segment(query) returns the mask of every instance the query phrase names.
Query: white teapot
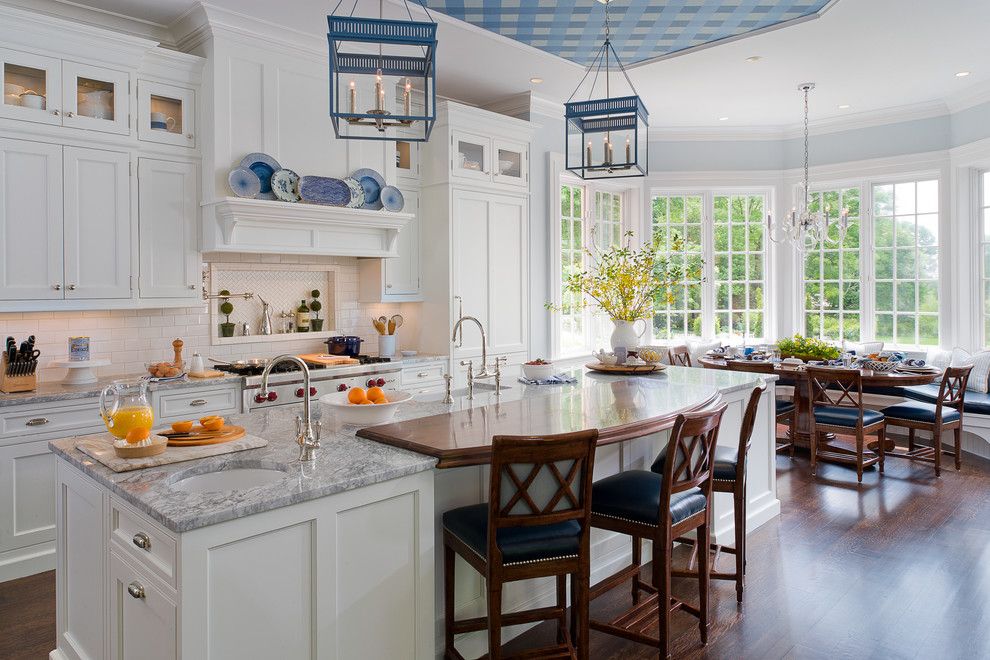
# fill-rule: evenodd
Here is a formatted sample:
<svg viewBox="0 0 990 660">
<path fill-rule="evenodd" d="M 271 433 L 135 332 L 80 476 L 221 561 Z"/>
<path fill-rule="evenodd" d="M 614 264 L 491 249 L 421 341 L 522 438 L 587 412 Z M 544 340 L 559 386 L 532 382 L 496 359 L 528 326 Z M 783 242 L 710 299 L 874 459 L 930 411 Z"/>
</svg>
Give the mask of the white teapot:
<svg viewBox="0 0 990 660">
<path fill-rule="evenodd" d="M 600 363 L 607 365 L 615 365 L 617 360 L 617 356 L 613 353 L 607 352 L 603 349 L 599 349 L 599 350 L 592 353 L 592 356 L 596 358 Z"/>
</svg>

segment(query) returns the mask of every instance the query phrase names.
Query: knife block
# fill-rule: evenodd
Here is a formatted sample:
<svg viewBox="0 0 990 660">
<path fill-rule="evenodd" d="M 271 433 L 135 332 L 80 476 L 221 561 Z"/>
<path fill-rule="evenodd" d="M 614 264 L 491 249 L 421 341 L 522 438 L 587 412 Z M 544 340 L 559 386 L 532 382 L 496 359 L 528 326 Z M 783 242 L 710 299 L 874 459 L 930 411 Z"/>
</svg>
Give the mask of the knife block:
<svg viewBox="0 0 990 660">
<path fill-rule="evenodd" d="M 37 374 L 34 373 L 26 375 L 12 376 L 7 376 L 8 359 L 6 354 L 3 354 L 0 364 L 0 392 L 8 394 L 23 392 L 34 391 L 37 387 Z"/>
</svg>

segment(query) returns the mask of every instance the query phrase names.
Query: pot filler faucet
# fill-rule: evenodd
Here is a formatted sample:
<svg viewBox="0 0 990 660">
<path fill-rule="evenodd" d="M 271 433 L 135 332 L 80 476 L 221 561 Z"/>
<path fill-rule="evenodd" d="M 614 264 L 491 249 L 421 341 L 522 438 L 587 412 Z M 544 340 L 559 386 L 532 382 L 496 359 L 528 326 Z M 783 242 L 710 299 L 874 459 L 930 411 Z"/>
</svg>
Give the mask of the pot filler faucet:
<svg viewBox="0 0 990 660">
<path fill-rule="evenodd" d="M 293 355 L 284 354 L 272 359 L 265 368 L 261 378 L 260 395 L 267 396 L 269 375 L 273 367 L 280 362 L 292 362 L 300 368 L 303 378 L 303 415 L 296 417 L 297 442 L 300 447 L 299 461 L 307 462 L 314 461 L 316 456 L 316 450 L 321 448 L 320 437 L 321 424 L 318 420 L 315 425 L 315 432 L 311 417 L 310 372 L 308 367 L 304 361 Z"/>
</svg>

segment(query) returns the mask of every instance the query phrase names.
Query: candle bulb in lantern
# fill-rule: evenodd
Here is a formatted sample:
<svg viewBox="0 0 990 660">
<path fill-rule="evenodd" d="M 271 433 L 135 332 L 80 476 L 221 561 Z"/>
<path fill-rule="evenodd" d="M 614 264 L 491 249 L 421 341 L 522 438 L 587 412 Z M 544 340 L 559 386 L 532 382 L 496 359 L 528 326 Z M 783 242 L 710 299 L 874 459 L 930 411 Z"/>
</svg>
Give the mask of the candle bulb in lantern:
<svg viewBox="0 0 990 660">
<path fill-rule="evenodd" d="M 356 83 L 352 80 L 349 84 L 350 114 L 356 114 Z"/>
<path fill-rule="evenodd" d="M 586 164 L 590 166 L 592 161 L 592 142 L 588 140 L 586 151 Z"/>
<path fill-rule="evenodd" d="M 376 83 L 375 87 L 376 99 L 376 110 L 383 110 L 384 106 L 384 91 L 382 85 L 382 72 L 379 68 L 376 73 Z"/>
<path fill-rule="evenodd" d="M 606 164 L 610 163 L 609 152 L 609 140 L 607 135 L 603 137 L 603 162 Z"/>
<path fill-rule="evenodd" d="M 407 77 L 405 81 L 404 94 L 403 100 L 404 102 L 404 115 L 409 116 L 411 111 L 411 90 L 412 86 L 410 81 Z"/>
<path fill-rule="evenodd" d="M 625 160 L 626 164 L 631 163 L 631 149 L 630 138 L 627 137 L 625 144 Z"/>
</svg>

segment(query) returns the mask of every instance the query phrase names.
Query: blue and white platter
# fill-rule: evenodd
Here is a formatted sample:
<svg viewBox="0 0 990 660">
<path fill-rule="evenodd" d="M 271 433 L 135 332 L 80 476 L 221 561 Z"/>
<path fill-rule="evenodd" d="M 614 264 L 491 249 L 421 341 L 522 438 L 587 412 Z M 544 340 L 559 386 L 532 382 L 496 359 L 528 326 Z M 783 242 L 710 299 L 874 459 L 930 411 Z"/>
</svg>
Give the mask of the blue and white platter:
<svg viewBox="0 0 990 660">
<path fill-rule="evenodd" d="M 347 206 L 350 208 L 362 208 L 365 202 L 365 196 L 364 189 L 360 182 L 352 177 L 346 177 L 342 180 L 347 184 L 351 191 L 351 198 L 350 202 Z"/>
<path fill-rule="evenodd" d="M 228 183 L 232 191 L 236 196 L 246 198 L 253 198 L 257 196 L 261 189 L 261 182 L 257 175 L 252 170 L 242 167 L 232 169 L 228 176 Z"/>
<path fill-rule="evenodd" d="M 355 171 L 352 175 L 353 178 L 360 182 L 364 190 L 364 201 L 363 208 L 375 210 L 381 209 L 383 206 L 380 196 L 381 191 L 385 186 L 384 178 L 376 171 L 370 168 L 363 168 Z"/>
<path fill-rule="evenodd" d="M 257 197 L 263 199 L 275 199 L 276 197 L 271 188 L 271 180 L 274 173 L 282 169 L 281 165 L 273 158 L 269 155 L 257 152 L 246 155 L 239 164 L 240 167 L 248 168 L 256 174 L 261 183 L 261 188 Z"/>
<path fill-rule="evenodd" d="M 404 198 L 400 190 L 394 186 L 389 185 L 382 188 L 380 195 L 381 202 L 386 210 L 393 212 L 400 212 L 404 206 Z"/>
<path fill-rule="evenodd" d="M 351 201 L 351 190 L 347 183 L 340 179 L 328 177 L 314 176 L 302 176 L 299 181 L 298 191 L 302 201 L 310 203 L 342 207 L 348 206 Z"/>
<path fill-rule="evenodd" d="M 300 178 L 298 174 L 291 170 L 287 169 L 280 169 L 273 174 L 271 180 L 272 191 L 278 199 L 287 202 L 298 202 L 301 200 L 298 189 Z"/>
</svg>

